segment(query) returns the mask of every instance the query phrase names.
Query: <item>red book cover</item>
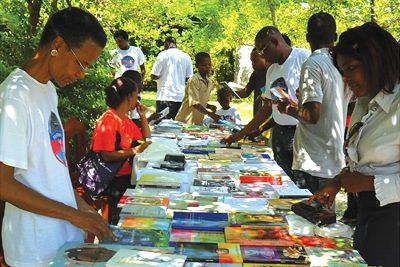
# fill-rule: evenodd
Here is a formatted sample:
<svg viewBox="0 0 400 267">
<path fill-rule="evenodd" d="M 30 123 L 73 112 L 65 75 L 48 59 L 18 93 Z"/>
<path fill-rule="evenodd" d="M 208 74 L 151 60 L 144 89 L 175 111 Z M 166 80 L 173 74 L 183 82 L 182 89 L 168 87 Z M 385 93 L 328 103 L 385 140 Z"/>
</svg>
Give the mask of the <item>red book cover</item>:
<svg viewBox="0 0 400 267">
<path fill-rule="evenodd" d="M 243 175 L 239 177 L 240 181 L 240 183 L 245 183 L 243 184 L 250 183 L 268 183 L 272 185 L 282 185 L 282 177 L 280 176 L 257 176 L 247 175 Z"/>
</svg>

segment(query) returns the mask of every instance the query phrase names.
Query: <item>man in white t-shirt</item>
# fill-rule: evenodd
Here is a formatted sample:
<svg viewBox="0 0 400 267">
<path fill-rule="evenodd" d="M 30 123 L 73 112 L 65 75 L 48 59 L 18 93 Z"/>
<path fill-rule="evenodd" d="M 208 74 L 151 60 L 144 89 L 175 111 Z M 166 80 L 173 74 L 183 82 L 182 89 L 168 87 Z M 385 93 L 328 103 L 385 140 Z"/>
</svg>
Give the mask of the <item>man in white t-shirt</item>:
<svg viewBox="0 0 400 267">
<path fill-rule="evenodd" d="M 184 97 L 186 80 L 193 75 L 193 68 L 190 56 L 186 53 L 178 49 L 176 45 L 176 40 L 172 37 L 168 37 L 165 42 L 164 45 L 165 50 L 159 53 L 151 71 L 151 78 L 157 81 L 156 112 L 159 112 L 169 106 L 169 114 L 165 117 L 168 119 L 174 119 L 182 103 Z"/>
<path fill-rule="evenodd" d="M 132 70 L 139 71 L 139 67 L 143 78 L 145 74 L 145 67 L 144 62 L 145 64 L 146 59 L 142 51 L 139 47 L 129 45 L 129 37 L 127 32 L 123 30 L 118 30 L 113 34 L 115 42 L 118 46 L 118 48 L 111 51 L 112 60 L 109 62 L 110 66 L 116 69 L 115 78 L 119 77 L 127 70 Z"/>
<path fill-rule="evenodd" d="M 342 77 L 332 61 L 329 51 L 337 37 L 336 30 L 336 24 L 334 18 L 328 13 L 321 12 L 313 15 L 308 19 L 307 34 L 307 39 L 313 52 L 303 65 L 301 71 L 298 106 L 292 105 L 286 100 L 280 101 L 278 107 L 281 112 L 288 114 L 299 120 L 295 134 L 293 151 L 294 155 L 292 168 L 299 186 L 314 192 L 328 179 L 337 175 L 345 165 L 343 149 L 345 123 L 347 108 L 350 93 L 346 97 Z"/>
<path fill-rule="evenodd" d="M 261 94 L 264 99 L 264 104 L 251 121 L 241 131 L 230 136 L 221 141 L 225 143 L 231 143 L 244 137 L 260 126 L 271 114 L 275 122 L 272 133 L 272 147 L 274 154 L 274 159 L 278 164 L 293 181 L 295 179 L 291 169 L 293 158 L 293 139 L 296 126 L 298 121 L 290 116 L 285 114 L 281 114 L 274 103 L 276 96 L 270 93 L 271 88 L 277 88 L 290 97 L 291 101 L 297 102 L 296 91 L 299 85 L 300 74 L 301 66 L 310 54 L 308 50 L 301 48 L 293 48 L 288 45 L 277 28 L 272 26 L 268 26 L 261 29 L 257 34 L 255 40 L 255 44 L 258 51 L 267 61 L 272 63 L 267 72 L 266 77 L 265 93 Z"/>
</svg>

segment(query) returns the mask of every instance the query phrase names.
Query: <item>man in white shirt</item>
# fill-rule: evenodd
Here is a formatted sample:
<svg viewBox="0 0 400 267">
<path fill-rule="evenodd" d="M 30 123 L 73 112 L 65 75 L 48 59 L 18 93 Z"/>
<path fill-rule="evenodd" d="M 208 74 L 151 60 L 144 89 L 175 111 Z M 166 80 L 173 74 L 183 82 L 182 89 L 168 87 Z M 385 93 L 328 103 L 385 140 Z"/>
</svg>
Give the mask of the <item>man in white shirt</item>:
<svg viewBox="0 0 400 267">
<path fill-rule="evenodd" d="M 342 77 L 332 61 L 329 51 L 337 37 L 336 30 L 336 24 L 334 18 L 328 13 L 321 12 L 313 15 L 309 18 L 307 28 L 307 39 L 313 52 L 303 65 L 301 72 L 299 91 L 298 106 L 291 105 L 287 99 L 279 102 L 278 109 L 283 113 L 288 114 L 299 120 L 295 133 L 293 149 L 294 158 L 292 168 L 299 186 L 314 192 L 319 188 L 321 184 L 340 173 L 345 164 L 343 148 L 345 123 L 350 92 L 345 93 Z"/>
<path fill-rule="evenodd" d="M 169 36 L 165 41 L 164 46 L 165 50 L 159 53 L 151 71 L 151 78 L 157 81 L 156 112 L 159 112 L 169 106 L 169 114 L 165 117 L 168 119 L 174 119 L 182 103 L 184 97 L 186 80 L 193 75 L 193 68 L 190 56 L 177 48 L 175 38 Z"/>
<path fill-rule="evenodd" d="M 259 54 L 263 56 L 265 60 L 272 63 L 267 72 L 266 77 L 266 93 L 264 94 L 265 101 L 264 105 L 257 113 L 249 124 L 239 132 L 232 135 L 222 140 L 223 143 L 230 143 L 239 140 L 250 133 L 261 125 L 271 114 L 276 124 L 273 129 L 272 136 L 272 147 L 274 154 L 274 159 L 290 178 L 295 180 L 291 169 L 293 158 L 293 139 L 296 127 L 298 121 L 289 115 L 281 114 L 273 103 L 277 98 L 270 93 L 271 88 L 279 87 L 290 97 L 292 101 L 297 102 L 296 91 L 299 84 L 301 66 L 306 59 L 311 54 L 308 50 L 301 48 L 292 48 L 286 43 L 278 29 L 272 26 L 268 26 L 261 29 L 257 34 L 255 40 L 255 44 Z"/>
<path fill-rule="evenodd" d="M 145 74 L 145 67 L 144 62 L 145 64 L 146 59 L 142 51 L 139 47 L 129 45 L 129 37 L 127 32 L 123 30 L 118 30 L 113 34 L 115 42 L 118 46 L 118 48 L 111 51 L 112 58 L 110 62 L 109 61 L 110 66 L 116 69 L 115 78 L 121 77 L 123 73 L 127 70 L 132 70 L 139 71 L 139 67 L 143 78 Z"/>
</svg>

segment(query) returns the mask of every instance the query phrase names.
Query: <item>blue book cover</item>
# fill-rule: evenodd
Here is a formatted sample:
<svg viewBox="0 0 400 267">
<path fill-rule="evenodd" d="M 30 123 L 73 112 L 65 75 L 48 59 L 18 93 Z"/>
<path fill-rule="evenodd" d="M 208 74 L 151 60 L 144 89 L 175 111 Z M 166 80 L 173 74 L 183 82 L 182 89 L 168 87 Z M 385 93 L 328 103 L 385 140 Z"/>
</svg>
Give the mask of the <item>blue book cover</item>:
<svg viewBox="0 0 400 267">
<path fill-rule="evenodd" d="M 224 228 L 229 225 L 228 217 L 228 213 L 219 213 L 197 212 L 179 212 L 175 211 L 172 222 L 172 228 L 179 229 L 197 230 L 214 231 L 224 231 Z"/>
</svg>

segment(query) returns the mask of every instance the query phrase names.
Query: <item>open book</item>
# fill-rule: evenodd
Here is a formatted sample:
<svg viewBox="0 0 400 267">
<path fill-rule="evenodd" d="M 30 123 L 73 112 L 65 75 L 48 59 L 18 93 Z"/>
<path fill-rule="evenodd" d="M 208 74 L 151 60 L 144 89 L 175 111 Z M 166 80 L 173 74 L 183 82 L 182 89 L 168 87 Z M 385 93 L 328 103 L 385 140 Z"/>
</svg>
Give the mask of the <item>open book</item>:
<svg viewBox="0 0 400 267">
<path fill-rule="evenodd" d="M 233 95 L 234 95 L 238 98 L 241 99 L 241 98 L 236 91 L 238 90 L 242 90 L 244 87 L 238 84 L 232 82 L 228 82 L 224 81 L 220 83 L 223 86 L 228 88 L 232 91 Z"/>
</svg>

